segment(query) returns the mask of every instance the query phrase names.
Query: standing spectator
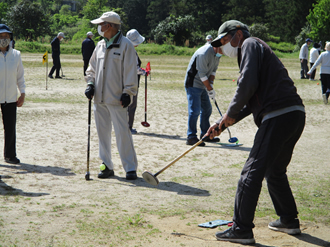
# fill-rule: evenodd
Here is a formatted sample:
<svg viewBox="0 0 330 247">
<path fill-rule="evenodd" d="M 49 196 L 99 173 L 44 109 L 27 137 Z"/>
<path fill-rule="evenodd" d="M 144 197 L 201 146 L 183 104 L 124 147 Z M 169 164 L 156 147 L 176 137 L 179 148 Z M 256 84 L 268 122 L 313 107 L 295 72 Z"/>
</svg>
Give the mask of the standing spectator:
<svg viewBox="0 0 330 247">
<path fill-rule="evenodd" d="M 305 124 L 305 110 L 301 99 L 297 92 L 293 82 L 290 78 L 285 67 L 267 44 L 259 38 L 251 37 L 247 25 L 235 20 L 224 22 L 220 27 L 217 38 L 212 42 L 212 46 L 221 46 L 224 54 L 233 57 L 238 57 L 240 75 L 237 81 L 237 89 L 226 113 L 208 130 L 207 135 L 211 138 L 222 133 L 215 128 L 222 130 L 222 126 L 228 127 L 238 122 L 252 113 L 254 121 L 258 128 L 251 151 L 241 173 L 236 192 L 233 221 L 233 226 L 225 231 L 216 233 L 217 240 L 234 242 L 244 244 L 251 244 L 255 243 L 253 232 L 255 212 L 264 177 L 266 179 L 268 190 L 277 214 L 280 218 L 274 222 L 270 222 L 268 226 L 271 230 L 281 231 L 290 234 L 301 234 L 296 204 L 287 177 L 287 167 L 291 159 L 294 147 L 301 135 Z"/>
<path fill-rule="evenodd" d="M 56 74 L 55 78 L 60 79 L 62 79 L 59 74 L 61 68 L 60 57 L 60 41 L 62 41 L 65 37 L 63 32 L 59 32 L 57 36 L 57 37 L 54 38 L 51 43 L 52 48 L 52 52 L 53 66 L 48 76 L 49 78 L 53 78 L 53 74 L 56 69 Z"/>
<path fill-rule="evenodd" d="M 129 128 L 132 134 L 137 134 L 137 133 L 136 129 L 133 129 L 134 118 L 137 105 L 137 102 L 138 90 L 135 96 L 133 96 L 133 100 L 132 104 L 128 106 L 129 120 Z M 132 43 L 134 47 L 136 47 L 143 42 L 144 42 L 145 38 L 139 34 L 139 33 L 136 29 L 132 29 L 127 32 L 126 36 Z M 146 71 L 141 68 L 141 61 L 137 53 L 136 54 L 136 63 L 138 82 L 138 86 L 139 88 L 140 76 L 141 75 L 146 75 Z"/>
<path fill-rule="evenodd" d="M 312 69 L 312 67 L 319 56 L 320 53 L 319 52 L 320 44 L 315 42 L 313 45 L 313 47 L 310 51 L 310 66 Z M 309 80 L 315 81 L 315 77 L 316 69 L 311 73 Z"/>
<path fill-rule="evenodd" d="M 87 32 L 87 36 L 85 40 L 82 43 L 82 48 L 81 48 L 84 64 L 84 76 L 86 76 L 86 72 L 89 62 L 90 58 L 92 55 L 95 48 L 95 44 L 93 40 L 92 41 L 93 33 L 91 32 Z"/>
<path fill-rule="evenodd" d="M 322 89 L 322 95 L 324 104 L 328 103 L 330 84 L 330 42 L 327 42 L 325 47 L 325 51 L 321 53 L 321 54 L 315 62 L 313 66 L 307 74 L 311 75 L 318 65 L 321 64 L 320 73 Z"/>
<path fill-rule="evenodd" d="M 308 47 L 313 41 L 309 38 L 307 38 L 305 43 L 301 46 L 299 57 L 301 65 L 301 78 L 299 79 L 307 79 L 310 77 L 307 75 L 308 69 L 308 63 L 307 65 L 308 60 L 308 56 L 309 52 Z"/>
<path fill-rule="evenodd" d="M 199 141 L 197 137 L 197 120 L 200 115 L 200 124 L 201 132 L 200 136 L 202 137 L 206 134 L 208 129 L 210 126 L 209 118 L 212 112 L 212 108 L 210 100 L 215 100 L 215 92 L 213 88 L 213 84 L 220 59 L 221 55 L 221 48 L 213 48 L 210 44 L 206 44 L 198 49 L 192 57 L 188 66 L 185 78 L 185 87 L 188 103 L 188 123 L 187 138 L 186 145 L 193 145 Z M 218 137 L 211 140 L 205 140 L 208 142 L 217 142 L 221 140 Z M 198 146 L 205 146 L 204 141 Z"/>
<path fill-rule="evenodd" d="M 212 40 L 212 36 L 211 35 L 207 35 L 206 38 L 206 42 L 209 44 L 211 44 Z"/>
<path fill-rule="evenodd" d="M 112 125 L 113 123 L 116 138 L 117 146 L 127 180 L 133 180 L 137 178 L 136 170 L 138 165 L 132 137 L 128 124 L 128 116 L 126 107 L 130 105 L 133 97 L 137 92 L 137 75 L 136 52 L 131 42 L 124 36 L 120 30 L 121 26 L 121 20 L 119 15 L 114 12 L 106 12 L 99 18 L 91 21 L 92 24 L 98 24 L 98 32 L 104 39 L 99 42 L 96 47 L 90 60 L 86 75 L 87 88 L 85 92 L 87 98 L 91 100 L 94 95 L 94 113 L 96 126 L 99 139 L 99 153 L 100 157 L 103 162 L 98 178 L 106 178 L 114 176 L 114 166 L 111 156 L 111 139 Z"/>
<path fill-rule="evenodd" d="M 13 49 L 10 45 L 13 35 L 9 28 L 4 24 L 0 24 L 0 96 L 0 101 L 1 107 L 5 141 L 4 146 L 4 159 L 6 163 L 19 164 L 20 160 L 16 156 L 16 125 L 17 107 L 21 107 L 24 103 L 25 95 L 25 90 L 24 69 L 22 63 L 20 51 Z M 18 98 L 17 87 L 20 92 L 20 96 Z"/>
</svg>

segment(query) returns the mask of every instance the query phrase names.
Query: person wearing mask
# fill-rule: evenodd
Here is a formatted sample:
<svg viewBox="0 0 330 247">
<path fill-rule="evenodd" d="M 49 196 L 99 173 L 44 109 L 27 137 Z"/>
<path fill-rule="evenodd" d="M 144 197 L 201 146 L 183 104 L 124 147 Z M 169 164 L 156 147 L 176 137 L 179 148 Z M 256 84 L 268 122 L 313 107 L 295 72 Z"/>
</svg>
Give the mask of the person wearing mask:
<svg viewBox="0 0 330 247">
<path fill-rule="evenodd" d="M 313 47 L 310 51 L 310 66 L 312 69 L 312 67 L 319 56 L 319 52 L 320 44 L 315 42 L 313 45 Z M 309 80 L 315 81 L 316 68 L 311 74 Z"/>
<path fill-rule="evenodd" d="M 87 32 L 87 36 L 86 38 L 82 43 L 82 48 L 81 48 L 84 64 L 84 76 L 86 76 L 86 73 L 85 73 L 89 64 L 90 57 L 91 57 L 93 52 L 95 48 L 95 44 L 93 40 L 92 41 L 93 35 L 93 33 L 91 32 Z"/>
<path fill-rule="evenodd" d="M 128 106 L 129 120 L 129 128 L 132 134 L 137 134 L 137 133 L 136 129 L 133 129 L 134 118 L 137 105 L 137 102 L 138 90 L 135 96 L 133 96 L 133 100 L 132 104 Z M 139 33 L 136 29 L 132 29 L 127 32 L 126 36 L 132 43 L 134 47 L 136 47 L 140 44 L 144 42 L 145 38 L 139 34 Z M 141 75 L 145 76 L 146 75 L 146 71 L 145 70 L 141 68 L 141 61 L 137 53 L 136 54 L 136 63 L 138 82 L 138 86 L 139 88 L 140 77 Z"/>
<path fill-rule="evenodd" d="M 308 47 L 313 41 L 309 38 L 307 38 L 305 43 L 301 46 L 299 57 L 301 65 L 301 71 L 300 73 L 301 75 L 300 79 L 309 79 L 309 76 L 307 75 L 308 69 L 308 63 L 307 65 L 309 51 L 308 48 Z"/>
<path fill-rule="evenodd" d="M 209 44 L 205 44 L 194 53 L 190 60 L 187 70 L 184 83 L 188 102 L 188 125 L 186 145 L 195 145 L 199 140 L 197 136 L 197 123 L 199 115 L 200 117 L 200 126 L 201 130 L 200 137 L 204 136 L 210 126 L 209 118 L 210 118 L 212 111 L 212 106 L 210 100 L 215 101 L 215 92 L 213 88 L 213 84 L 221 55 L 221 49 L 213 47 Z M 215 138 L 212 140 L 208 139 L 206 142 L 219 142 L 220 138 Z M 205 146 L 205 142 L 202 142 L 199 146 Z"/>
<path fill-rule="evenodd" d="M 125 171 L 127 180 L 134 180 L 138 178 L 136 173 L 138 164 L 133 142 L 132 135 L 129 129 L 128 120 L 127 108 L 131 103 L 134 97 L 137 93 L 138 82 L 137 81 L 137 73 L 136 52 L 131 42 L 121 33 L 121 21 L 120 16 L 116 13 L 111 11 L 102 14 L 100 18 L 91 21 L 91 24 L 98 24 L 98 32 L 104 39 L 98 42 L 90 60 L 86 73 L 85 79 L 87 83 L 85 94 L 89 100 L 94 99 L 94 113 L 96 126 L 99 139 L 99 156 L 103 162 L 100 167 L 100 171 L 98 178 L 106 178 L 114 176 L 114 166 L 111 155 L 111 134 L 113 125 L 116 138 L 117 146 L 122 164 Z"/>
<path fill-rule="evenodd" d="M 16 125 L 17 107 L 21 107 L 24 103 L 25 95 L 25 88 L 24 71 L 20 51 L 14 49 L 10 46 L 10 42 L 13 38 L 13 34 L 7 25 L 3 24 L 0 24 L 0 100 L 4 133 L 4 161 L 13 164 L 19 164 L 20 162 L 16 154 Z M 19 90 L 20 96 L 18 97 L 17 89 Z"/>
<path fill-rule="evenodd" d="M 289 183 L 287 175 L 287 167 L 290 162 L 295 145 L 302 133 L 305 125 L 305 111 L 304 106 L 293 82 L 284 66 L 268 45 L 262 40 L 256 37 L 251 37 L 247 25 L 235 20 L 230 20 L 222 24 L 218 31 L 218 37 L 210 44 L 215 47 L 221 47 L 224 54 L 230 57 L 237 58 L 240 71 L 240 75 L 237 80 L 237 89 L 224 116 L 210 127 L 206 135 L 212 138 L 219 135 L 223 129 L 237 123 L 248 115 L 253 114 L 254 121 L 258 128 L 249 156 L 243 168 L 238 182 L 235 200 L 233 222 L 232 227 L 224 231 L 216 232 L 216 238 L 220 241 L 228 241 L 243 244 L 255 244 L 253 232 L 255 212 L 264 177 L 266 180 L 269 193 L 279 219 L 268 224 L 269 229 L 287 233 L 293 235 L 301 233 L 297 208 Z"/>
<path fill-rule="evenodd" d="M 53 65 L 49 73 L 48 77 L 54 79 L 53 74 L 56 69 L 56 73 L 55 78 L 59 79 L 63 78 L 59 76 L 61 67 L 60 58 L 60 43 L 65 37 L 63 32 L 59 32 L 57 36 L 52 40 L 51 45 L 52 49 L 52 53 Z"/>
</svg>

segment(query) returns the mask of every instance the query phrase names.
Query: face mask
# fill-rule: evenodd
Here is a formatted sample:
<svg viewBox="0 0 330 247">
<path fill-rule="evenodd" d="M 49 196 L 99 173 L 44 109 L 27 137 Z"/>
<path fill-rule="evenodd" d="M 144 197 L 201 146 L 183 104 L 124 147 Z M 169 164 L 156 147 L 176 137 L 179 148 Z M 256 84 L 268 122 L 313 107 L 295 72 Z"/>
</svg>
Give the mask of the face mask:
<svg viewBox="0 0 330 247">
<path fill-rule="evenodd" d="M 104 37 L 104 32 L 101 31 L 102 26 L 100 25 L 98 25 L 98 32 L 100 36 Z"/>
<path fill-rule="evenodd" d="M 229 42 L 225 45 L 221 47 L 223 52 L 226 56 L 234 58 L 235 57 L 237 57 L 238 51 L 238 45 L 237 47 L 233 47 L 231 44 L 232 39 L 234 38 L 236 34 L 235 34 Z"/>
<path fill-rule="evenodd" d="M 10 39 L 0 39 L 0 47 L 2 48 L 6 48 L 10 43 Z"/>
<path fill-rule="evenodd" d="M 216 57 L 219 57 L 219 59 L 222 55 L 223 54 L 217 53 L 216 52 Z"/>
</svg>

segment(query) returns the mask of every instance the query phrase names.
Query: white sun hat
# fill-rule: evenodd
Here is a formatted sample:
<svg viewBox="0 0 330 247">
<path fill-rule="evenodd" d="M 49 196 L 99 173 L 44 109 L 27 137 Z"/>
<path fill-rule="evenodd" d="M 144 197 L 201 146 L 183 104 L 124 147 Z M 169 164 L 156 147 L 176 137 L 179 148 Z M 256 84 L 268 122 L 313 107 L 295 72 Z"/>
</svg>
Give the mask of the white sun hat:
<svg viewBox="0 0 330 247">
<path fill-rule="evenodd" d="M 136 29 L 132 29 L 130 30 L 126 33 L 126 37 L 132 42 L 133 46 L 136 46 L 144 42 L 145 38 L 146 37 L 141 36 L 139 33 Z"/>
</svg>

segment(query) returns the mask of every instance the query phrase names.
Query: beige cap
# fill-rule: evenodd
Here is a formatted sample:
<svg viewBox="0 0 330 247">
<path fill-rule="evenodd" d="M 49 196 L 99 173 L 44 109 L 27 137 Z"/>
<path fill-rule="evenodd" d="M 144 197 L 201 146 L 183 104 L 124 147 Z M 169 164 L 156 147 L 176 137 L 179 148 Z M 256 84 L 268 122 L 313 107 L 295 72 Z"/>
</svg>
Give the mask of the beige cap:
<svg viewBox="0 0 330 247">
<path fill-rule="evenodd" d="M 105 22 L 107 22 L 117 24 L 121 24 L 121 20 L 119 15 L 116 13 L 112 11 L 108 12 L 103 13 L 101 17 L 97 19 L 92 20 L 91 23 L 94 24 L 99 24 Z"/>
</svg>

